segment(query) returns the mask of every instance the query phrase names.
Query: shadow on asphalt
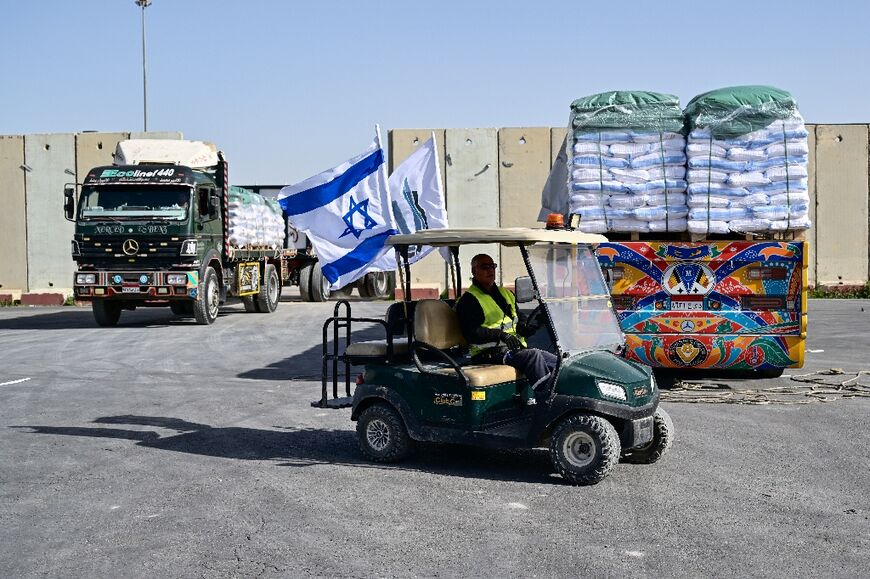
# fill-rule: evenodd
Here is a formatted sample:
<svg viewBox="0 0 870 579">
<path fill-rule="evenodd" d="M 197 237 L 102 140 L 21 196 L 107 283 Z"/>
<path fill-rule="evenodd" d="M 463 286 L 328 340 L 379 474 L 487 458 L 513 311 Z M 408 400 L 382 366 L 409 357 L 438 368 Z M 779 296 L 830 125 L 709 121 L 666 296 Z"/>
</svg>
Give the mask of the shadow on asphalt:
<svg viewBox="0 0 870 579">
<path fill-rule="evenodd" d="M 237 374 L 238 378 L 256 380 L 275 380 L 275 381 L 320 379 L 321 375 L 323 347 L 322 342 L 322 334 L 318 333 L 317 344 L 299 353 L 274 362 L 265 367 L 250 370 Z M 385 339 L 383 327 L 372 327 L 353 331 L 352 338 L 354 342 L 370 340 L 381 340 Z M 352 377 L 361 371 L 362 366 L 352 366 L 351 375 Z M 332 353 L 333 341 L 329 339 L 327 345 L 327 351 Z M 343 372 L 342 367 L 338 371 Z M 340 336 L 340 343 L 343 343 Z M 329 369 L 331 373 L 331 363 Z"/>
<path fill-rule="evenodd" d="M 29 433 L 98 438 L 110 438 L 135 441 L 137 446 L 154 449 L 239 460 L 272 461 L 283 467 L 303 467 L 327 464 L 384 470 L 421 471 L 444 476 L 518 482 L 566 484 L 554 475 L 547 451 L 540 449 L 526 450 L 496 450 L 456 445 L 422 444 L 410 458 L 397 464 L 379 464 L 366 461 L 358 451 L 356 434 L 353 430 L 298 429 L 281 427 L 271 430 L 237 427 L 214 427 L 170 417 L 122 415 L 96 418 L 93 424 L 148 426 L 170 431 L 162 433 L 155 430 L 137 430 L 105 427 L 9 426 L 16 429 L 29 429 Z"/>
<path fill-rule="evenodd" d="M 4 319 L 0 319 L 0 330 L 51 330 L 101 328 L 96 322 L 90 308 L 70 307 L 68 311 L 44 313 L 38 313 L 29 316 Z M 122 311 L 121 318 L 115 329 L 153 327 L 182 326 L 197 326 L 196 322 L 193 317 L 179 317 L 171 313 L 168 307 L 143 308 L 132 311 Z M 243 310 L 222 308 L 219 313 L 219 318 L 240 314 L 248 314 Z"/>
<path fill-rule="evenodd" d="M 699 381 L 708 384 L 718 384 L 724 389 L 728 389 L 732 383 L 739 383 L 745 387 L 750 386 L 754 383 L 762 385 L 764 380 L 777 379 L 782 373 L 782 369 L 775 371 L 769 371 L 710 369 L 683 370 L 655 368 L 654 373 L 657 385 L 663 389 L 669 389 L 684 381 L 688 382 Z"/>
</svg>

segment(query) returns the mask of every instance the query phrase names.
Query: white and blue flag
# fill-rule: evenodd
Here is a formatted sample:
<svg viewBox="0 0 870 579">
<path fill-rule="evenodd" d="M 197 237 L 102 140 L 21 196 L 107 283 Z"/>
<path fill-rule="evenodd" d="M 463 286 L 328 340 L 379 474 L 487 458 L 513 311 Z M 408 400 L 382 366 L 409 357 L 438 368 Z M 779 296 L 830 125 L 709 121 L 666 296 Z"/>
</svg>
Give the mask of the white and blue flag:
<svg viewBox="0 0 870 579">
<path fill-rule="evenodd" d="M 296 184 L 281 188 L 277 200 L 293 226 L 307 234 L 316 252 L 324 275 L 329 281 L 333 290 L 339 289 L 360 278 L 367 272 L 382 269 L 373 265 L 387 250 L 384 244 L 387 237 L 396 233 L 389 195 L 386 169 L 379 132 L 370 147 L 359 155 L 338 166 Z"/>
<path fill-rule="evenodd" d="M 392 211 L 397 229 L 402 235 L 426 229 L 447 228 L 448 223 L 437 153 L 434 132 L 430 138 L 400 164 L 389 177 Z M 432 251 L 431 247 L 416 246 L 409 248 L 409 261 L 413 263 Z"/>
</svg>

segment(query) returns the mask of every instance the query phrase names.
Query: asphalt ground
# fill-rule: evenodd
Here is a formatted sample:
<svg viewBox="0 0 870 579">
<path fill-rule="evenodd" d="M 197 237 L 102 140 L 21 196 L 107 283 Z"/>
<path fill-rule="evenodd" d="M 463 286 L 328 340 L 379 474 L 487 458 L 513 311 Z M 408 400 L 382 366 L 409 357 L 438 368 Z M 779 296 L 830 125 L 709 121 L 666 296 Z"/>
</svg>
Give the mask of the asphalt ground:
<svg viewBox="0 0 870 579">
<path fill-rule="evenodd" d="M 349 410 L 321 410 L 309 405 L 319 394 L 321 327 L 334 305 L 301 303 L 285 297 L 275 315 L 247 314 L 240 305 L 225 307 L 214 326 L 202 327 L 160 309 L 125 312 L 117 328 L 97 328 L 88 308 L 0 308 L 0 577 L 414 577 L 699 577 L 858 577 L 870 574 L 870 439 L 868 398 L 841 398 L 827 403 L 754 405 L 664 402 L 677 430 L 671 453 L 654 465 L 619 464 L 608 479 L 593 487 L 569 487 L 554 473 L 545 451 L 494 451 L 458 446 L 429 445 L 395 466 L 367 463 L 359 454 Z M 838 368 L 848 371 L 870 369 L 870 301 L 811 300 L 807 366 L 772 381 L 716 376 L 716 382 L 757 390 L 790 383 L 789 375 Z M 354 314 L 379 315 L 387 304 L 354 302 Z"/>
</svg>

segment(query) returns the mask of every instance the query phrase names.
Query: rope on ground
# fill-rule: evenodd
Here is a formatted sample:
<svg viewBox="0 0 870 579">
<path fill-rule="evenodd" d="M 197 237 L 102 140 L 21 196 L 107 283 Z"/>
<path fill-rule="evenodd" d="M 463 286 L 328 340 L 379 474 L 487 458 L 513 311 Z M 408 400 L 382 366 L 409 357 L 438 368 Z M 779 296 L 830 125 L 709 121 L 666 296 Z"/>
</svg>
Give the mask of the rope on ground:
<svg viewBox="0 0 870 579">
<path fill-rule="evenodd" d="M 793 405 L 835 401 L 843 399 L 858 398 L 870 398 L 870 383 L 861 383 L 861 376 L 870 376 L 870 370 L 861 370 L 854 372 L 847 372 L 839 368 L 833 368 L 805 374 L 790 376 L 791 381 L 798 382 L 806 385 L 777 386 L 766 388 L 735 388 L 726 383 L 714 382 L 705 382 L 697 383 L 682 381 L 675 383 L 673 387 L 661 390 L 661 399 L 668 402 L 689 403 L 714 403 L 760 405 Z M 852 378 L 841 380 L 845 375 Z M 839 378 L 830 379 L 831 375 Z"/>
</svg>

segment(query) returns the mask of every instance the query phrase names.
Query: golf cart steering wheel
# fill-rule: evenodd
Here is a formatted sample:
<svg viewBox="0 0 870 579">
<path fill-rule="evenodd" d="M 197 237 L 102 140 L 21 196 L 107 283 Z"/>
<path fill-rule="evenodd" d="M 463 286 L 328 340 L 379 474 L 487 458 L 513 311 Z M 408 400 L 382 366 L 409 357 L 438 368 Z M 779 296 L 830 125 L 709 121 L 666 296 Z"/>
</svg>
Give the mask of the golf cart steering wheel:
<svg viewBox="0 0 870 579">
<path fill-rule="evenodd" d="M 536 330 L 528 335 L 532 335 L 538 331 L 537 330 L 541 328 L 546 320 L 546 316 L 544 314 L 543 303 L 539 303 L 528 315 L 526 321 L 526 327 L 532 326 Z"/>
</svg>

